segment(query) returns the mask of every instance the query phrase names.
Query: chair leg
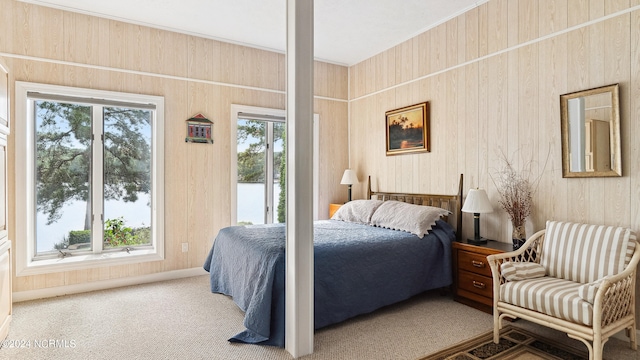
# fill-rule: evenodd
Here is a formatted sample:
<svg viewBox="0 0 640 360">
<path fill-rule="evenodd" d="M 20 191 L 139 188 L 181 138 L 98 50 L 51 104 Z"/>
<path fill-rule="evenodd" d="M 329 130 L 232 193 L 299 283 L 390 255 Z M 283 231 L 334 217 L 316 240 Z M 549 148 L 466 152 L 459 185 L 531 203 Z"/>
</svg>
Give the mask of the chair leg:
<svg viewBox="0 0 640 360">
<path fill-rule="evenodd" d="M 636 350 L 637 350 L 637 341 L 636 330 L 635 321 L 633 325 L 628 328 L 627 329 L 627 336 L 629 337 L 630 341 L 630 345 L 631 349 Z"/>
<path fill-rule="evenodd" d="M 602 360 L 604 343 L 603 344 L 601 336 L 595 336 L 593 342 L 593 347 L 592 352 L 590 355 L 590 359 L 593 360 Z"/>
<path fill-rule="evenodd" d="M 500 329 L 501 327 L 499 314 L 498 310 L 494 307 L 493 313 L 494 321 L 493 343 L 497 344 L 499 343 L 500 333 Z"/>
</svg>

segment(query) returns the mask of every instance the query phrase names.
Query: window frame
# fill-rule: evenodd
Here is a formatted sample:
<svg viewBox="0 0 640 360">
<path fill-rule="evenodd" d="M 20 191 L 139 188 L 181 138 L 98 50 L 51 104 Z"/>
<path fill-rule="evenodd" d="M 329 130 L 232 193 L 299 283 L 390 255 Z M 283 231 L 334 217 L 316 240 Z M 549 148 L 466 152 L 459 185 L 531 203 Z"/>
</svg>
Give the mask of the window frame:
<svg viewBox="0 0 640 360">
<path fill-rule="evenodd" d="M 237 225 L 237 172 L 238 168 L 237 161 L 237 132 L 238 120 L 246 118 L 240 113 L 245 113 L 252 114 L 254 119 L 258 119 L 263 115 L 267 120 L 274 117 L 283 118 L 286 125 L 286 110 L 252 106 L 232 104 L 230 111 L 231 115 L 230 120 L 231 127 L 230 148 L 230 189 L 231 201 L 230 205 L 231 225 Z M 313 196 L 314 201 L 313 212 L 313 217 L 314 221 L 319 219 L 319 185 L 320 143 L 319 139 L 320 133 L 320 115 L 314 112 L 313 121 Z"/>
<path fill-rule="evenodd" d="M 16 120 L 14 124 L 15 134 L 15 181 L 16 191 L 15 195 L 16 221 L 16 276 L 24 276 L 57 272 L 162 260 L 164 257 L 164 97 L 43 84 L 17 81 L 15 87 L 15 110 Z M 38 93 L 47 96 L 71 97 L 80 99 L 89 104 L 104 105 L 105 103 L 117 106 L 122 103 L 137 104 L 144 106 L 155 105 L 152 118 L 151 191 L 151 212 L 152 244 L 128 251 L 111 251 L 74 253 L 70 256 L 52 258 L 45 256 L 36 257 L 35 226 L 36 209 L 35 202 L 35 127 L 34 100 L 30 97 L 29 93 Z M 92 158 L 96 161 L 95 151 Z M 100 196 L 103 196 L 100 188 Z"/>
</svg>

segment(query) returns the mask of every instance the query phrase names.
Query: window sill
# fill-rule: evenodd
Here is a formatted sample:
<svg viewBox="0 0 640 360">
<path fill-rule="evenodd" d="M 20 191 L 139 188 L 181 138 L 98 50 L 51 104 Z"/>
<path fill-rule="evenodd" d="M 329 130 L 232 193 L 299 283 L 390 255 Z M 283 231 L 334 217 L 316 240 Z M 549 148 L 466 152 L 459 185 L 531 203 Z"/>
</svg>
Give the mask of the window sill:
<svg viewBox="0 0 640 360">
<path fill-rule="evenodd" d="M 98 267 L 124 265 L 136 263 L 155 261 L 159 261 L 164 259 L 164 255 L 159 253 L 154 249 L 141 249 L 139 250 L 133 250 L 128 253 L 124 251 L 113 252 L 109 252 L 98 254 L 74 255 L 63 258 L 36 260 L 27 261 L 26 267 L 16 268 L 16 277 L 51 273 L 94 268 Z"/>
</svg>

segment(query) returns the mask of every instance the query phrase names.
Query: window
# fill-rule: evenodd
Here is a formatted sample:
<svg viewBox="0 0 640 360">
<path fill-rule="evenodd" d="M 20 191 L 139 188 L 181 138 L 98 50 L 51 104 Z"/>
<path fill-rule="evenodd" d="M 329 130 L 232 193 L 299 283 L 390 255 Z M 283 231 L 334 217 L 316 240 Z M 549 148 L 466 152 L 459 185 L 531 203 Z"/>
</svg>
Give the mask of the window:
<svg viewBox="0 0 640 360">
<path fill-rule="evenodd" d="M 237 211 L 237 224 L 260 224 L 281 223 L 285 222 L 285 180 L 284 171 L 285 161 L 284 145 L 285 127 L 284 118 L 272 120 L 258 120 L 255 115 L 240 114 L 237 126 L 237 192 L 238 196 Z M 258 203 L 263 199 L 262 204 Z"/>
<path fill-rule="evenodd" d="M 231 147 L 231 183 L 233 187 L 231 194 L 231 220 L 232 224 L 253 224 L 280 223 L 285 221 L 285 167 L 286 155 L 285 142 L 286 122 L 284 110 L 254 107 L 241 105 L 231 105 L 231 129 L 232 143 L 237 145 Z M 314 171 L 314 219 L 319 219 L 317 214 L 319 186 L 318 180 L 319 154 L 319 117 L 316 113 L 314 117 Z"/>
<path fill-rule="evenodd" d="M 99 91 L 38 84 L 16 82 L 16 117 L 21 120 L 16 123 L 16 142 L 25 144 L 16 148 L 16 197 L 18 238 L 27 242 L 17 249 L 17 263 L 18 275 L 83 268 L 109 263 L 114 264 L 158 260 L 163 259 L 163 228 L 162 223 L 163 195 L 163 99 L 159 97 Z"/>
</svg>

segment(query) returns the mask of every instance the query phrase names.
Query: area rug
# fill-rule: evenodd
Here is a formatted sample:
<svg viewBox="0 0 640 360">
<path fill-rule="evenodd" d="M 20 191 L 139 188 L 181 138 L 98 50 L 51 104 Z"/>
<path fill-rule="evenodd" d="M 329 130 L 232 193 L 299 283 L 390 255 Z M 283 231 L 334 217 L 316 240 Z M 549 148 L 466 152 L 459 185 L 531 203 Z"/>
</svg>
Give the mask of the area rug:
<svg viewBox="0 0 640 360">
<path fill-rule="evenodd" d="M 507 324 L 502 330 L 499 344 L 493 344 L 493 331 L 486 333 L 448 348 L 422 358 L 420 360 L 498 360 L 526 360 L 541 359 L 546 360 L 550 359 L 557 360 L 581 360 L 588 359 L 587 351 L 582 352 L 573 348 L 560 344 L 553 340 L 539 336 L 530 332 Z"/>
</svg>

